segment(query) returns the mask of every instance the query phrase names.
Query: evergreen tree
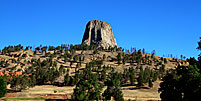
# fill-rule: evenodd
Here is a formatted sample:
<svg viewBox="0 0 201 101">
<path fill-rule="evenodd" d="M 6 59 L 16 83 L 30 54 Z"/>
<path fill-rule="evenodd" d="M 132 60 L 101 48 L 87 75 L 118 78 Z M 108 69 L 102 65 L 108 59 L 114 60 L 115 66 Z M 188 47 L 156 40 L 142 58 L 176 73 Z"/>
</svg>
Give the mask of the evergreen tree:
<svg viewBox="0 0 201 101">
<path fill-rule="evenodd" d="M 31 80 L 30 86 L 33 87 L 36 85 L 36 79 L 35 75 L 31 75 L 30 79 L 31 77 L 30 81 Z"/>
<path fill-rule="evenodd" d="M 126 61 L 126 60 L 125 56 L 122 60 L 123 65 L 125 65 Z"/>
<path fill-rule="evenodd" d="M 152 88 L 153 86 L 152 80 L 150 78 L 149 80 L 149 87 Z"/>
<path fill-rule="evenodd" d="M 130 81 L 131 85 L 134 85 L 135 79 L 135 71 L 131 66 L 129 69 L 130 77 Z"/>
<path fill-rule="evenodd" d="M 20 90 L 22 90 L 26 89 L 30 87 L 29 80 L 28 76 L 25 75 L 20 78 L 21 79 L 20 82 Z"/>
<path fill-rule="evenodd" d="M 98 82 L 98 79 L 97 74 L 94 74 L 90 72 L 86 71 L 84 71 L 84 73 L 83 78 L 80 79 L 78 83 L 77 83 L 75 88 L 74 91 L 73 96 L 72 94 L 72 99 L 77 101 L 78 99 L 78 101 L 83 100 L 101 100 L 101 93 L 103 86 L 102 84 Z"/>
<path fill-rule="evenodd" d="M 156 81 L 158 77 L 158 72 L 154 73 L 153 81 Z"/>
<path fill-rule="evenodd" d="M 106 82 L 107 88 L 102 95 L 103 95 L 103 99 L 106 100 L 111 100 L 111 97 L 113 97 L 115 101 L 123 101 L 124 100 L 123 97 L 122 91 L 120 89 L 121 83 L 120 78 L 121 80 L 121 75 L 117 72 L 112 72 L 111 74 L 110 72 L 110 77 Z"/>
<path fill-rule="evenodd" d="M 178 86 L 177 83 L 176 75 L 172 73 L 171 74 L 167 74 L 163 79 L 163 81 L 160 85 L 159 92 L 161 92 L 160 97 L 162 100 L 169 101 L 181 101 L 182 99 L 182 95 L 179 90 L 177 86 Z"/>
<path fill-rule="evenodd" d="M 144 83 L 148 83 L 150 78 L 151 72 L 151 70 L 147 67 L 146 67 L 143 73 L 143 77 Z"/>
<path fill-rule="evenodd" d="M 118 64 L 121 64 L 121 53 L 118 53 L 117 58 Z"/>
<path fill-rule="evenodd" d="M 137 79 L 138 85 L 137 83 L 137 87 L 141 87 L 145 84 L 143 84 L 144 80 L 143 73 L 144 75 L 143 70 L 141 67 L 139 75 Z"/>
<path fill-rule="evenodd" d="M 69 73 L 67 73 L 64 78 L 64 85 L 69 85 L 70 78 Z"/>
<path fill-rule="evenodd" d="M 6 87 L 6 83 L 4 81 L 3 77 L 0 76 L 0 98 L 3 97 L 4 97 L 7 92 Z"/>
<path fill-rule="evenodd" d="M 67 54 L 64 54 L 64 61 L 66 64 L 67 60 Z"/>
<path fill-rule="evenodd" d="M 167 63 L 167 59 L 165 57 L 164 59 L 164 63 L 166 64 Z"/>
<path fill-rule="evenodd" d="M 106 70 L 104 68 L 101 73 L 101 81 L 105 81 L 106 79 Z"/>
<path fill-rule="evenodd" d="M 143 78 L 143 74 L 141 73 L 140 73 L 138 78 L 137 79 L 137 83 L 138 81 L 137 87 L 142 87 L 143 85 L 143 80 L 144 82 Z"/>
<path fill-rule="evenodd" d="M 145 53 L 145 49 L 143 47 L 142 53 L 143 51 L 143 55 Z"/>
</svg>

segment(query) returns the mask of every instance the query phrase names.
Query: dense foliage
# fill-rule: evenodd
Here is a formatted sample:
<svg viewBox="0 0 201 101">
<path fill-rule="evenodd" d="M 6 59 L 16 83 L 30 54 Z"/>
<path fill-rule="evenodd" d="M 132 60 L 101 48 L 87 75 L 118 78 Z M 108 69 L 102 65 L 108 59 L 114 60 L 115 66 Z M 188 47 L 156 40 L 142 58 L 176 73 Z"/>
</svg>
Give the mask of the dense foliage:
<svg viewBox="0 0 201 101">
<path fill-rule="evenodd" d="M 169 101 L 178 101 L 182 100 L 187 101 L 191 100 L 194 101 L 200 99 L 201 99 L 201 95 L 200 97 L 201 91 L 201 64 L 200 66 L 201 60 L 201 56 L 199 55 L 198 61 L 193 58 L 190 58 L 189 61 L 190 65 L 188 66 L 178 66 L 176 69 L 169 73 L 162 79 L 163 81 L 160 85 L 159 92 L 161 92 L 160 96 L 162 100 Z M 198 43 L 198 47 L 197 49 L 201 50 L 201 38 L 200 41 Z"/>
<path fill-rule="evenodd" d="M 3 78 L 3 77 L 0 76 L 0 98 L 5 96 L 5 95 L 7 92 L 6 88 L 6 84 Z"/>
<path fill-rule="evenodd" d="M 123 95 L 120 87 L 121 85 L 121 80 L 120 82 L 121 78 L 121 76 L 118 72 L 114 72 L 114 71 L 110 73 L 109 77 L 106 82 L 107 88 L 104 92 L 103 95 L 104 98 L 102 99 L 107 100 L 111 100 L 111 97 L 113 97 L 115 101 L 123 101 L 124 99 L 123 100 Z"/>
<path fill-rule="evenodd" d="M 87 69 L 83 71 L 82 78 L 81 77 L 79 81 L 76 85 L 76 89 L 75 87 L 74 92 L 72 98 L 72 99 L 76 101 L 79 100 L 79 101 L 82 100 L 100 100 L 101 98 L 101 93 L 103 86 L 98 80 L 98 77 L 96 73 L 95 74 L 90 71 L 90 70 Z"/>
</svg>

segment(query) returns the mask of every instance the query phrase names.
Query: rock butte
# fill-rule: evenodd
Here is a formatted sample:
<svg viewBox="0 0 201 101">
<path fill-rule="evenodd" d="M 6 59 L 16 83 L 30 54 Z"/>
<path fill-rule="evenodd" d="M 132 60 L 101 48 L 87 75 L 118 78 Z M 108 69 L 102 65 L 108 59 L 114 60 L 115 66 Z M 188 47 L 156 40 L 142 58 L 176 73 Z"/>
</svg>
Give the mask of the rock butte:
<svg viewBox="0 0 201 101">
<path fill-rule="evenodd" d="M 104 48 L 112 47 L 117 46 L 115 37 L 114 37 L 111 26 L 107 23 L 103 21 L 97 20 L 92 20 L 91 22 L 90 20 L 86 26 L 85 32 L 82 40 L 82 44 L 92 45 L 96 45 L 100 47 L 101 45 Z"/>
</svg>

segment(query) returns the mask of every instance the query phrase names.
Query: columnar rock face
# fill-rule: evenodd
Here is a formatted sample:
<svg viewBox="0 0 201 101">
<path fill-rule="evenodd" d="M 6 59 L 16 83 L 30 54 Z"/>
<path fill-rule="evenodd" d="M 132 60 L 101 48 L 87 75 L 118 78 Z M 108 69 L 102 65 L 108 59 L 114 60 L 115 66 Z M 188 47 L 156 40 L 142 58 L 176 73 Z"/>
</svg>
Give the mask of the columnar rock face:
<svg viewBox="0 0 201 101">
<path fill-rule="evenodd" d="M 91 22 L 90 20 L 86 26 L 85 32 L 82 40 L 82 44 L 93 45 L 101 46 L 105 48 L 117 46 L 115 38 L 114 38 L 111 26 L 107 23 L 103 21 L 96 20 L 92 20 Z"/>
</svg>

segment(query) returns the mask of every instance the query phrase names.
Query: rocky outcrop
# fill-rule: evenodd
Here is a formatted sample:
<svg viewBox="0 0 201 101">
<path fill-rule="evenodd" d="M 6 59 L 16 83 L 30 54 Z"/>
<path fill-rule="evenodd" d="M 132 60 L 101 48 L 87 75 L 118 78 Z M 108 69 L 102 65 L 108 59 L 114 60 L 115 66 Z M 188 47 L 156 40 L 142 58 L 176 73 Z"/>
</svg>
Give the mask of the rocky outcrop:
<svg viewBox="0 0 201 101">
<path fill-rule="evenodd" d="M 82 44 L 93 45 L 101 46 L 105 48 L 117 46 L 115 38 L 114 38 L 111 26 L 107 23 L 103 21 L 96 20 L 92 20 L 91 22 L 90 20 L 86 26 L 85 32 L 82 40 Z"/>
</svg>

